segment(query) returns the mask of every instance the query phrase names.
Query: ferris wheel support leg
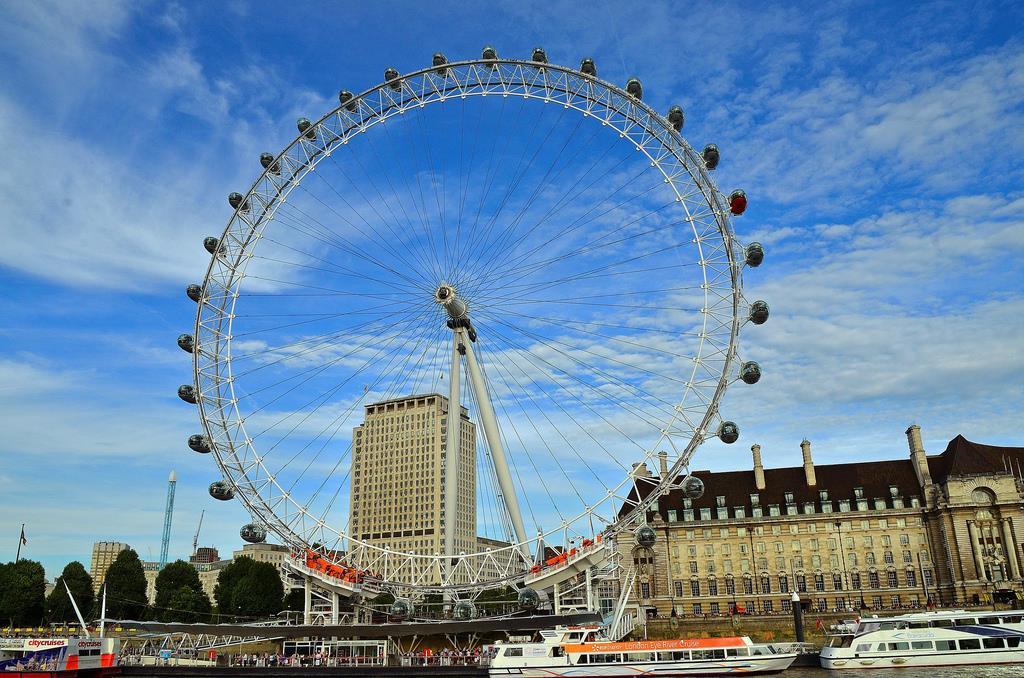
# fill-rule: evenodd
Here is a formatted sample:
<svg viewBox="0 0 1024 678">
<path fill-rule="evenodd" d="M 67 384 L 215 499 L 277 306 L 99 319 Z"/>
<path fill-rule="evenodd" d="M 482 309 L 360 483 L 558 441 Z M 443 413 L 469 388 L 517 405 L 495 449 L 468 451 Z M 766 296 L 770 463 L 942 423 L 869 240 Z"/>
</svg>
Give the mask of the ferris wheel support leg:
<svg viewBox="0 0 1024 678">
<path fill-rule="evenodd" d="M 460 466 L 461 430 L 461 399 L 460 388 L 461 358 L 465 343 L 465 331 L 460 327 L 452 332 L 453 341 L 447 425 L 444 495 L 444 548 L 445 562 L 443 575 L 448 575 L 452 568 L 452 562 L 455 556 L 455 535 L 457 522 L 458 500 L 458 478 Z"/>
<path fill-rule="evenodd" d="M 517 497 L 504 452 L 496 419 L 489 395 L 473 350 L 472 342 L 465 342 L 467 363 L 469 380 L 475 396 L 484 428 L 485 437 L 493 462 L 501 496 L 501 500 L 504 504 L 522 553 L 528 561 L 532 558 L 527 545 L 527 538 Z"/>
<path fill-rule="evenodd" d="M 308 576 L 304 576 L 304 624 L 307 625 L 311 624 L 311 610 L 312 606 L 311 593 L 311 584 Z"/>
</svg>

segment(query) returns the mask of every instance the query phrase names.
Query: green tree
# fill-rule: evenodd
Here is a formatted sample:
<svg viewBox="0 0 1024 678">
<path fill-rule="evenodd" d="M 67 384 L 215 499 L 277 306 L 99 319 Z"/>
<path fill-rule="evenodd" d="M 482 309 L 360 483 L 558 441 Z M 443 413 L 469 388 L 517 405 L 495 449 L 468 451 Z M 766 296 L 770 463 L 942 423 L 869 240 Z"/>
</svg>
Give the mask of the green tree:
<svg viewBox="0 0 1024 678">
<path fill-rule="evenodd" d="M 46 619 L 52 622 L 77 622 L 77 617 L 64 585 L 66 583 L 72 594 L 84 619 L 88 622 L 93 616 L 95 599 L 94 595 L 92 578 L 81 563 L 77 561 L 72 561 L 65 566 L 60 577 L 56 581 L 53 589 L 46 600 Z"/>
<path fill-rule="evenodd" d="M 33 625 L 41 623 L 45 606 L 45 572 L 40 563 L 30 560 L 21 560 L 0 565 L 0 620 L 18 625 Z"/>
<path fill-rule="evenodd" d="M 229 617 L 265 617 L 276 614 L 284 608 L 284 590 L 277 568 L 271 563 L 257 562 L 246 556 L 237 559 L 218 574 L 218 581 L 214 594 L 220 614 Z"/>
<path fill-rule="evenodd" d="M 203 589 L 197 572 L 194 566 L 182 560 L 178 560 L 165 566 L 156 577 L 154 606 L 155 616 L 162 621 L 198 621 L 200 616 L 204 622 L 208 620 L 211 604 Z"/>
<path fill-rule="evenodd" d="M 296 588 L 289 591 L 284 598 L 283 607 L 284 610 L 295 611 L 304 611 L 304 607 L 305 603 L 304 598 L 304 590 Z"/>
<path fill-rule="evenodd" d="M 247 574 L 236 584 L 232 598 L 235 609 L 235 614 L 247 617 L 266 617 L 277 614 L 283 609 L 284 590 L 277 567 L 270 563 L 256 562 L 252 566 Z"/>
<path fill-rule="evenodd" d="M 204 591 L 194 589 L 188 586 L 181 586 L 178 590 L 171 593 L 167 598 L 167 607 L 170 609 L 158 610 L 161 621 L 188 623 L 209 622 L 211 610 L 211 603 Z"/>
<path fill-rule="evenodd" d="M 107 571 L 105 579 L 107 590 L 107 616 L 114 619 L 131 620 L 143 620 L 147 615 L 147 584 L 144 569 L 136 552 L 132 549 L 127 549 L 120 552 Z"/>
<path fill-rule="evenodd" d="M 214 591 L 214 597 L 220 614 L 226 616 L 234 616 L 233 594 L 236 584 L 248 573 L 255 561 L 246 555 L 236 559 L 220 571 Z"/>
</svg>

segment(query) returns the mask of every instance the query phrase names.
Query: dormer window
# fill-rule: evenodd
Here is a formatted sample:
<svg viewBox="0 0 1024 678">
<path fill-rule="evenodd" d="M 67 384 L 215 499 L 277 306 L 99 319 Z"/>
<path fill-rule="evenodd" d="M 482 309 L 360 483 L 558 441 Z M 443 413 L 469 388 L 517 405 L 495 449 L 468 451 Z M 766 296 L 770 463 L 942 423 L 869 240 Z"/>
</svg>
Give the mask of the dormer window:
<svg viewBox="0 0 1024 678">
<path fill-rule="evenodd" d="M 794 499 L 794 495 L 793 492 L 785 492 L 784 495 L 785 499 L 785 503 L 789 504 L 793 503 Z"/>
<path fill-rule="evenodd" d="M 750 501 L 752 506 L 758 506 L 759 504 L 759 494 L 753 492 L 750 496 Z"/>
<path fill-rule="evenodd" d="M 725 496 L 716 496 L 716 507 L 717 507 L 721 508 L 726 506 L 726 500 Z"/>
<path fill-rule="evenodd" d="M 820 490 L 819 493 L 819 500 L 823 502 L 829 501 L 829 497 L 828 490 Z"/>
<path fill-rule="evenodd" d="M 685 498 L 684 497 L 683 502 L 684 509 L 691 509 L 692 507 L 692 500 L 689 498 Z"/>
<path fill-rule="evenodd" d="M 899 490 L 898 486 L 894 485 L 890 485 L 889 488 L 890 496 L 894 498 L 895 498 L 901 495 L 899 495 Z"/>
<path fill-rule="evenodd" d="M 864 492 L 862 487 L 855 487 L 854 490 L 854 495 L 855 499 L 863 499 L 864 497 Z"/>
</svg>

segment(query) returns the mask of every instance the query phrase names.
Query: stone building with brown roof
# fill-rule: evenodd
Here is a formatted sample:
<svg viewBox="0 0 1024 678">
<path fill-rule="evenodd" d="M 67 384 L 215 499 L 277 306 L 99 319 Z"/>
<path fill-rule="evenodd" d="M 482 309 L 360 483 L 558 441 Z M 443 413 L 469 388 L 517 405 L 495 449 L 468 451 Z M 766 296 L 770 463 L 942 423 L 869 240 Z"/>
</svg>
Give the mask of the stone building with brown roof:
<svg viewBox="0 0 1024 678">
<path fill-rule="evenodd" d="M 728 614 L 731 609 L 763 613 L 789 612 L 792 590 L 815 610 L 892 609 L 933 605 L 1008 603 L 1021 598 L 1024 522 L 1024 448 L 987 446 L 956 436 L 938 456 L 925 453 L 919 429 L 915 424 L 906 430 L 910 456 L 901 460 L 814 465 L 810 441 L 801 442 L 802 466 L 764 469 L 759 445 L 752 446 L 752 470 L 725 472 L 696 471 L 706 488 L 702 497 L 688 500 L 679 489 L 660 497 L 647 516 L 659 539 L 651 549 L 620 543 L 624 563 L 635 566 L 635 595 L 647 616 Z M 637 483 L 640 492 L 649 491 L 650 484 Z"/>
</svg>

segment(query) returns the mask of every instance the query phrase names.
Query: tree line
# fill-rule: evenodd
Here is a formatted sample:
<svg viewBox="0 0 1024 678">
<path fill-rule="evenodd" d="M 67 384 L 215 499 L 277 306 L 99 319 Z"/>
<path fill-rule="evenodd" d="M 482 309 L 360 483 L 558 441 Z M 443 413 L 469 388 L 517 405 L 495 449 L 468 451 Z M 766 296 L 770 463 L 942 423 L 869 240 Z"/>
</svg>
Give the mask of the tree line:
<svg viewBox="0 0 1024 678">
<path fill-rule="evenodd" d="M 106 614 L 107 619 L 195 623 L 257 619 L 272 616 L 286 609 L 302 609 L 303 593 L 295 589 L 286 596 L 278 570 L 272 563 L 258 562 L 247 556 L 237 558 L 219 572 L 212 601 L 203 589 L 196 568 L 182 559 L 168 564 L 156 576 L 154 601 L 148 601 L 146 576 L 141 560 L 133 549 L 120 552 L 106 573 L 105 581 L 107 593 Z M 29 560 L 0 564 L 0 624 L 16 627 L 61 623 L 77 624 L 77 618 L 65 587 L 66 582 L 86 623 L 100 616 L 101 599 L 94 593 L 92 577 L 80 562 L 74 560 L 66 565 L 49 596 L 45 595 L 45 573 L 40 563 Z"/>
</svg>

